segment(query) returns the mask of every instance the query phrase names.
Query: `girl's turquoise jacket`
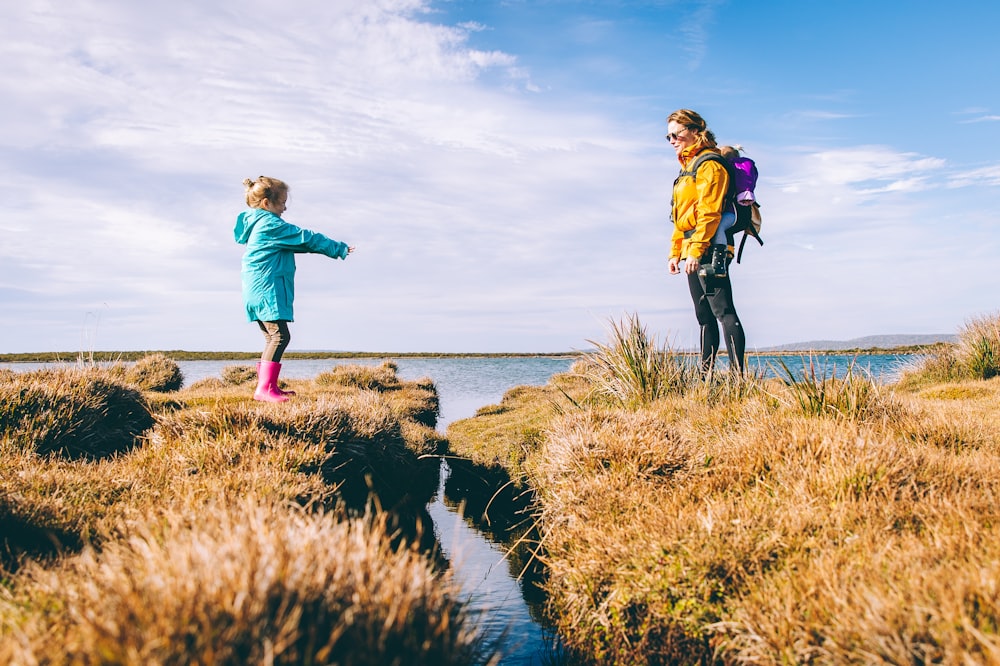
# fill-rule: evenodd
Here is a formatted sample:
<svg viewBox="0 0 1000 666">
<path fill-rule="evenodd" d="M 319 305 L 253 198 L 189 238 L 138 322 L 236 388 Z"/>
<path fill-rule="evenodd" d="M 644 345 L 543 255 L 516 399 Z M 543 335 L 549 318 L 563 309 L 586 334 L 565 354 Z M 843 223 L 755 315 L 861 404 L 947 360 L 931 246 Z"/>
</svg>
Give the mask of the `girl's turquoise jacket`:
<svg viewBox="0 0 1000 666">
<path fill-rule="evenodd" d="M 253 208 L 238 214 L 234 232 L 236 242 L 247 246 L 242 261 L 242 290 L 248 321 L 293 321 L 294 277 L 296 269 L 294 253 L 317 253 L 344 260 L 348 254 L 348 245 L 331 239 L 321 234 L 300 228 L 286 222 L 280 217 L 266 210 Z"/>
</svg>

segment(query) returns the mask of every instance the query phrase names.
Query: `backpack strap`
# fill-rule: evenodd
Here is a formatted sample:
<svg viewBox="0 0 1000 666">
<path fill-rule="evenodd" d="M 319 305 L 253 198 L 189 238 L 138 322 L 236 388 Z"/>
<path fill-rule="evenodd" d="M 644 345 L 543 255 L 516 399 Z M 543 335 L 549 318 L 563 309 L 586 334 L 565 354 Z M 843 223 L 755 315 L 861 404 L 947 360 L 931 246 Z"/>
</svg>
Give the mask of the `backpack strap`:
<svg viewBox="0 0 1000 666">
<path fill-rule="evenodd" d="M 756 228 L 753 224 L 749 224 L 743 231 L 743 236 L 741 240 L 737 255 L 736 262 L 740 264 L 740 261 L 745 243 L 748 235 L 756 239 L 759 245 L 763 246 L 764 243 L 759 234 Z"/>
<path fill-rule="evenodd" d="M 723 206 L 723 213 L 727 207 L 732 206 L 735 199 L 735 179 L 731 163 L 719 153 L 706 149 L 696 156 L 689 169 L 682 169 L 675 180 L 674 187 L 682 177 L 690 177 L 696 182 L 698 169 L 706 162 L 718 162 L 725 170 L 728 177 L 728 186 Z M 693 234 L 695 230 L 690 230 L 684 233 L 684 238 L 690 238 Z M 674 206 L 671 201 L 671 208 Z"/>
</svg>

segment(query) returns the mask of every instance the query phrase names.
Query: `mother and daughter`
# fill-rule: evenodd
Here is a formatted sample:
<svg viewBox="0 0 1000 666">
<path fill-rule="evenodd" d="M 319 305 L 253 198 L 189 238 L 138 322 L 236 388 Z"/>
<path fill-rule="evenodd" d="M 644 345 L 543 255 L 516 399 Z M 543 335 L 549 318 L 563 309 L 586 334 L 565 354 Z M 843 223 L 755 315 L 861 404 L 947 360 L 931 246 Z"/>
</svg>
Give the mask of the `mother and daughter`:
<svg viewBox="0 0 1000 666">
<path fill-rule="evenodd" d="M 731 368 L 742 374 L 745 364 L 745 335 L 733 301 L 732 287 L 727 268 L 731 258 L 725 233 L 735 220 L 730 194 L 730 169 L 719 159 L 720 149 L 701 115 L 683 108 L 669 115 L 667 138 L 676 153 L 682 169 L 673 187 L 671 218 L 674 225 L 668 267 L 671 274 L 685 273 L 700 329 L 702 373 L 712 372 L 720 346 L 719 322 L 722 327 Z M 260 401 L 285 402 L 294 392 L 282 390 L 278 384 L 282 355 L 291 340 L 288 325 L 293 319 L 295 253 L 316 253 L 343 260 L 354 251 L 354 247 L 286 222 L 281 216 L 286 210 L 289 186 L 280 180 L 263 176 L 245 180 L 247 210 L 239 214 L 234 231 L 236 242 L 247 246 L 242 261 L 243 297 L 248 321 L 257 323 L 266 341 L 258 368 L 258 382 L 253 398 Z M 745 199 L 752 191 L 735 195 Z"/>
</svg>

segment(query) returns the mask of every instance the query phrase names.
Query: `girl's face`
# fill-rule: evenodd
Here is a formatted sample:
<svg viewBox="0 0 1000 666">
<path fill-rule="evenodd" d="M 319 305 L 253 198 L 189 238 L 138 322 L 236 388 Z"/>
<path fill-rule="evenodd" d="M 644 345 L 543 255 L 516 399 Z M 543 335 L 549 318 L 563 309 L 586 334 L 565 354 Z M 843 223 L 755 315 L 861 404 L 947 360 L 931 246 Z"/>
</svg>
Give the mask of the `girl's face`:
<svg viewBox="0 0 1000 666">
<path fill-rule="evenodd" d="M 668 132 L 666 137 L 679 157 L 685 149 L 693 145 L 697 140 L 697 135 L 690 129 L 674 121 L 668 122 Z"/>
<path fill-rule="evenodd" d="M 265 199 L 262 208 L 280 217 L 282 213 L 286 210 L 287 194 L 284 194 L 274 198 L 276 200 Z"/>
</svg>

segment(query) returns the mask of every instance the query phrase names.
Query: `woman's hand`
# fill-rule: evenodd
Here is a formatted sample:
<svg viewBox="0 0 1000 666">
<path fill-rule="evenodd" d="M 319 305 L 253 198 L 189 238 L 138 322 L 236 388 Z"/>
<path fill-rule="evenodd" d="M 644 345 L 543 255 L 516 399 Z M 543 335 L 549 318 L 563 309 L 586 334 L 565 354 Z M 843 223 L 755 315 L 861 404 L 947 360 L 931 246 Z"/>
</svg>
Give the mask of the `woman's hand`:
<svg viewBox="0 0 1000 666">
<path fill-rule="evenodd" d="M 677 274 L 680 272 L 679 265 L 680 259 L 676 257 L 671 257 L 668 262 L 668 269 L 670 274 Z"/>
<path fill-rule="evenodd" d="M 688 257 L 685 263 L 685 270 L 686 274 L 693 274 L 698 272 L 700 262 L 696 258 L 692 257 Z"/>
</svg>

